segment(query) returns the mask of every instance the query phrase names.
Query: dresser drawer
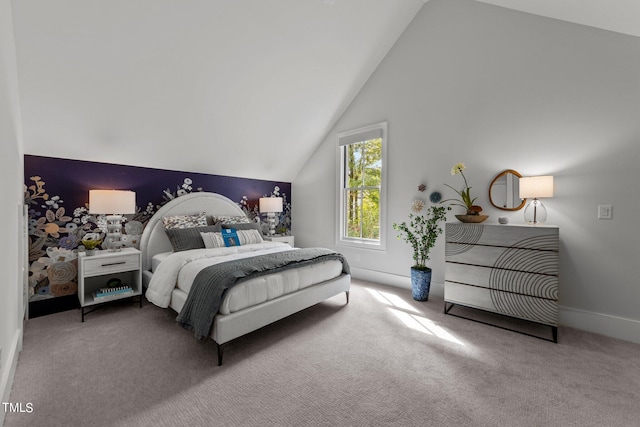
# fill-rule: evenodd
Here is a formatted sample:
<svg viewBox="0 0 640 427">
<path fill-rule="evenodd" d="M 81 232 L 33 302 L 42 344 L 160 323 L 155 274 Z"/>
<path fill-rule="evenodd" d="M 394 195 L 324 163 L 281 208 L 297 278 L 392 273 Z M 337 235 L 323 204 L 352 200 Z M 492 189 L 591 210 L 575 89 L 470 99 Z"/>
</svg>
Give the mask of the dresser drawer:
<svg viewBox="0 0 640 427">
<path fill-rule="evenodd" d="M 139 269 L 140 267 L 140 260 L 139 253 L 134 254 L 125 254 L 106 257 L 86 258 L 84 261 L 84 276 L 86 277 L 109 274 L 114 273 Z"/>
<path fill-rule="evenodd" d="M 489 311 L 536 322 L 552 326 L 557 326 L 558 320 L 558 306 L 556 301 L 524 295 L 517 294 L 455 283 L 445 282 L 445 290 L 444 301 Z"/>
<path fill-rule="evenodd" d="M 558 276 L 547 275 L 470 265 L 452 263 L 448 262 L 445 265 L 445 277 L 447 282 L 455 282 L 490 289 L 544 298 L 551 300 L 557 300 L 558 296 Z"/>
<path fill-rule="evenodd" d="M 478 245 L 508 247 L 558 251 L 559 249 L 559 231 L 557 227 L 551 226 L 524 226 L 472 224 L 454 223 L 446 223 L 446 242 L 463 244 L 472 246 Z"/>
<path fill-rule="evenodd" d="M 446 261 L 463 264 L 467 264 L 512 270 L 553 275 L 558 275 L 559 271 L 559 264 L 558 253 L 554 251 L 545 250 L 499 247 L 495 246 L 469 245 L 449 242 L 445 244 L 446 252 Z"/>
</svg>

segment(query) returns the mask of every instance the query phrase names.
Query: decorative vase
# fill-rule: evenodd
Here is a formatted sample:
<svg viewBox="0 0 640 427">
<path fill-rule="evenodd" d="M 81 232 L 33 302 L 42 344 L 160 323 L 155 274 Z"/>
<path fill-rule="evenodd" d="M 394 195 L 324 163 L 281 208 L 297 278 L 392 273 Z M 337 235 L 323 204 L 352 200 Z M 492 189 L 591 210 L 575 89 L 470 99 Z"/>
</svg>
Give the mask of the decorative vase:
<svg viewBox="0 0 640 427">
<path fill-rule="evenodd" d="M 489 216 L 487 215 L 455 215 L 456 218 L 460 221 L 464 223 L 480 223 L 486 220 Z"/>
<path fill-rule="evenodd" d="M 427 270 L 422 270 L 412 267 L 411 272 L 412 296 L 414 300 L 421 301 L 427 301 L 429 296 L 431 277 L 432 273 L 431 269 Z"/>
<path fill-rule="evenodd" d="M 86 251 L 85 251 L 87 256 L 91 256 L 95 255 L 95 249 L 86 249 Z"/>
</svg>

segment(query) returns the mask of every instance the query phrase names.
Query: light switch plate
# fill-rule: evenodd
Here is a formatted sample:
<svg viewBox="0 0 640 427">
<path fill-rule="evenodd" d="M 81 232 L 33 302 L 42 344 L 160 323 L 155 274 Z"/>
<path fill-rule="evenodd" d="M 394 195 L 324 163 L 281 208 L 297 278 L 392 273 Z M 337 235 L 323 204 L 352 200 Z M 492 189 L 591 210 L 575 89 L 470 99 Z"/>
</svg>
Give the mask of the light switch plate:
<svg viewBox="0 0 640 427">
<path fill-rule="evenodd" d="M 599 205 L 598 208 L 598 219 L 612 219 L 612 205 Z"/>
</svg>

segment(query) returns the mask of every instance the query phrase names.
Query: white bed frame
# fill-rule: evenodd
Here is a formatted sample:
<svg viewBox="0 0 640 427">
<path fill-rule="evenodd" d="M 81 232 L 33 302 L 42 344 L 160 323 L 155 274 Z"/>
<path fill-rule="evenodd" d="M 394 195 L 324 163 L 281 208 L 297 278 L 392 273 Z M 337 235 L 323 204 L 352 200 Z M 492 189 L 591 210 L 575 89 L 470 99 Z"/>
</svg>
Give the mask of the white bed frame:
<svg viewBox="0 0 640 427">
<path fill-rule="evenodd" d="M 243 310 L 226 315 L 217 314 L 214 319 L 211 337 L 217 345 L 218 365 L 222 365 L 223 345 L 234 339 L 263 327 L 339 294 L 345 291 L 347 303 L 349 303 L 350 275 L 344 274 L 336 278 Z M 143 283 L 146 289 L 153 274 L 151 270 L 152 257 L 158 253 L 172 252 L 172 247 L 165 232 L 162 220 L 163 216 L 205 212 L 209 215 L 245 216 L 245 214 L 233 201 L 219 194 L 206 192 L 197 192 L 175 198 L 160 208 L 147 224 L 141 238 L 140 249 L 142 253 Z M 176 312 L 180 312 L 186 300 L 187 294 L 176 287 L 172 293 L 170 305 Z"/>
</svg>

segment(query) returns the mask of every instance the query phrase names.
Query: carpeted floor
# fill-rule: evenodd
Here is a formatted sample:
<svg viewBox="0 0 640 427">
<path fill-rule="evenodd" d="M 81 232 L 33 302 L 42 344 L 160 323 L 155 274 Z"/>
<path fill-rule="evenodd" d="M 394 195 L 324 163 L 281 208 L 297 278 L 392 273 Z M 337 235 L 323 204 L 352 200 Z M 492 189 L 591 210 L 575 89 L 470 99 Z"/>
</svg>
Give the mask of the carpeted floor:
<svg viewBox="0 0 640 427">
<path fill-rule="evenodd" d="M 230 343 L 225 350 L 224 366 L 217 367 L 214 343 L 194 341 L 192 335 L 174 324 L 175 313 L 150 305 L 113 305 L 88 315 L 84 324 L 77 310 L 28 320 L 10 402 L 32 403 L 33 413 L 7 413 L 5 426 L 474 426 L 640 426 L 640 345 L 568 328 L 560 328 L 558 344 L 443 314 L 443 300 L 433 297 L 427 302 L 414 302 L 408 290 L 386 287 L 355 280 L 352 286 L 351 301 L 347 306 L 343 294 Z M 549 329 L 508 322 L 531 332 L 549 335 Z M 492 321 L 505 322 L 501 318 L 466 312 Z"/>
</svg>

